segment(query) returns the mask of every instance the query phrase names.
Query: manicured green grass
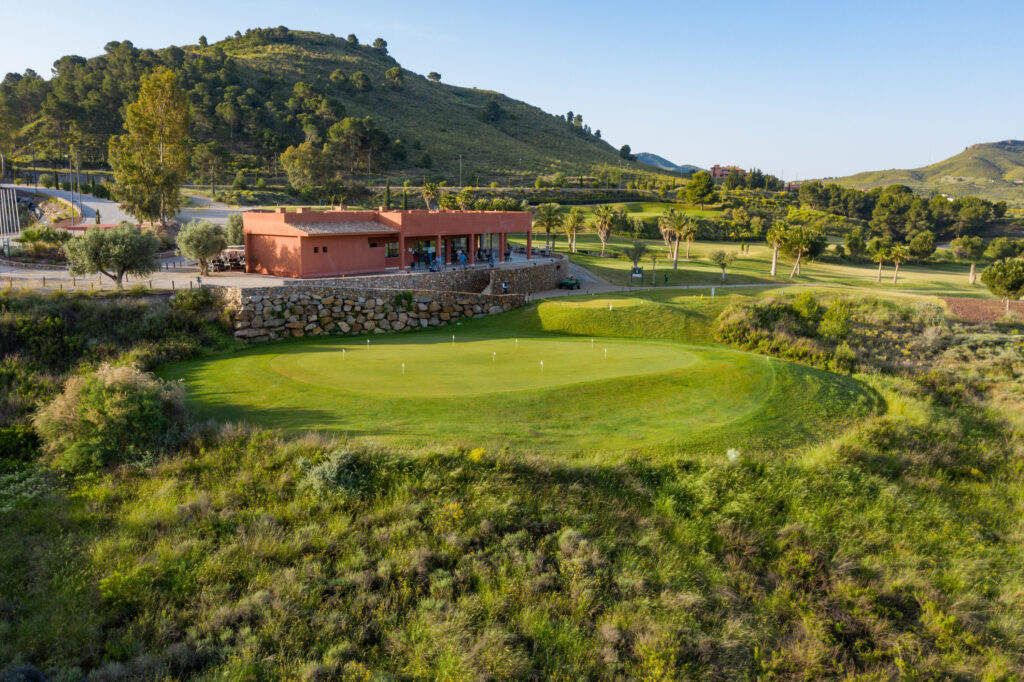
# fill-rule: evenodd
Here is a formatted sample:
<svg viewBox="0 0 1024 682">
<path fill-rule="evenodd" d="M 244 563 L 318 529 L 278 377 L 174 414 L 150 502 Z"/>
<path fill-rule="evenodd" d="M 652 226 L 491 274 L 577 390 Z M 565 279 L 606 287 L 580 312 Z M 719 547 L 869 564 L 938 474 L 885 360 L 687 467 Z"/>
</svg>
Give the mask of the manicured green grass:
<svg viewBox="0 0 1024 682">
<path fill-rule="evenodd" d="M 737 242 L 693 242 L 689 261 L 685 260 L 686 243 L 680 245 L 678 269 L 673 269 L 670 251 L 663 241 L 645 240 L 649 251 L 640 264 L 645 268 L 643 281 L 630 277 L 631 262 L 624 258 L 605 258 L 577 253 L 570 258 L 613 284 L 624 286 L 652 286 L 651 254 L 659 256 L 653 279 L 653 286 L 714 285 L 723 283 L 720 269 L 707 259 L 712 251 L 722 250 L 736 254 L 736 261 L 726 269 L 725 284 L 744 284 L 795 283 L 822 286 L 856 287 L 881 293 L 891 291 L 929 295 L 943 295 L 973 297 L 990 297 L 984 286 L 978 283 L 973 286 L 968 283 L 969 266 L 955 263 L 901 264 L 897 285 L 892 283 L 893 267 L 888 263 L 884 266 L 881 283 L 877 283 L 877 265 L 844 263 L 806 262 L 802 263 L 802 274 L 790 279 L 793 261 L 780 255 L 776 278 L 770 277 L 771 249 L 762 243 L 751 244 L 748 253 L 742 255 Z M 577 250 L 599 254 L 601 249 L 600 241 L 593 232 L 578 235 Z M 609 239 L 605 252 L 616 253 L 633 240 L 617 235 Z M 558 251 L 566 252 L 564 237 L 555 244 Z M 534 242 L 543 241 L 543 237 L 535 234 Z"/>
<path fill-rule="evenodd" d="M 689 297 L 673 303 L 622 297 L 596 297 L 585 300 L 550 301 L 500 317 L 466 323 L 461 327 L 383 338 L 320 338 L 261 345 L 227 356 L 211 356 L 167 368 L 162 376 L 186 381 L 191 406 L 201 415 L 220 420 L 246 422 L 293 431 L 323 431 L 375 442 L 446 446 L 512 447 L 518 450 L 605 457 L 685 447 L 712 451 L 751 446 L 774 448 L 791 445 L 825 433 L 874 409 L 874 395 L 854 380 L 722 347 L 681 343 L 674 340 L 706 340 L 710 323 L 727 301 Z M 782 414 L 797 415 L 783 424 Z"/>
</svg>

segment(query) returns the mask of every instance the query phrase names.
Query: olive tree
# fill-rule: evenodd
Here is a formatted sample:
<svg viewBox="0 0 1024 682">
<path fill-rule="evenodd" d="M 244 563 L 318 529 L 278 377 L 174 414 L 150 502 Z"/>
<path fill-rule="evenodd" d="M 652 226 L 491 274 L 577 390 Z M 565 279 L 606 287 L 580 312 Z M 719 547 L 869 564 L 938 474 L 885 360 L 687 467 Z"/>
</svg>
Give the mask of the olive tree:
<svg viewBox="0 0 1024 682">
<path fill-rule="evenodd" d="M 724 252 L 726 251 L 718 250 L 709 254 L 709 260 L 721 269 L 723 283 L 726 279 L 726 269 L 735 259 L 735 254 Z"/>
<path fill-rule="evenodd" d="M 112 279 L 118 289 L 122 288 L 124 275 L 143 276 L 159 270 L 159 263 L 155 256 L 160 248 L 160 242 L 153 234 L 141 231 L 138 227 L 123 221 L 119 226 L 106 230 L 94 226 L 89 228 L 82 237 L 72 239 L 65 244 L 64 248 L 71 274 L 76 276 L 100 273 Z"/>
<path fill-rule="evenodd" d="M 196 261 L 199 266 L 201 276 L 207 276 L 210 261 L 228 246 L 223 230 L 218 226 L 205 221 L 193 221 L 183 226 L 177 236 L 176 242 L 178 249 L 185 257 Z"/>
</svg>

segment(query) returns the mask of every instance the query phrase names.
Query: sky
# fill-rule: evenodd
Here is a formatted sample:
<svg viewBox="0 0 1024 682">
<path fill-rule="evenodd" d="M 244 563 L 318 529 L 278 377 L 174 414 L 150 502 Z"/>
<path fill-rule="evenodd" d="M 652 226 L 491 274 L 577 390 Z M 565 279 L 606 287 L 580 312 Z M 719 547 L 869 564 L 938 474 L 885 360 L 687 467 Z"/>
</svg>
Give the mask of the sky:
<svg viewBox="0 0 1024 682">
<path fill-rule="evenodd" d="M 957 153 L 970 144 L 1024 137 L 1023 55 L 1016 35 L 1024 24 L 1024 1 L 820 0 L 813 2 L 732 1 L 526 2 L 360 2 L 303 0 L 227 2 L 110 0 L 94 3 L 47 0 L 45 24 L 23 31 L 4 30 L 0 46 L 0 74 L 30 68 L 48 78 L 53 61 L 65 54 L 96 56 L 110 40 L 130 40 L 138 47 L 158 48 L 173 44 L 194 44 L 202 34 L 214 41 L 247 28 L 281 25 L 343 36 L 354 33 L 367 44 L 379 35 L 405 69 L 424 74 L 435 70 L 450 84 L 496 90 L 555 114 L 573 110 L 615 147 L 628 143 L 634 152 L 653 152 L 679 164 L 755 166 L 790 180 L 844 175 L 860 171 L 924 166 Z"/>
</svg>

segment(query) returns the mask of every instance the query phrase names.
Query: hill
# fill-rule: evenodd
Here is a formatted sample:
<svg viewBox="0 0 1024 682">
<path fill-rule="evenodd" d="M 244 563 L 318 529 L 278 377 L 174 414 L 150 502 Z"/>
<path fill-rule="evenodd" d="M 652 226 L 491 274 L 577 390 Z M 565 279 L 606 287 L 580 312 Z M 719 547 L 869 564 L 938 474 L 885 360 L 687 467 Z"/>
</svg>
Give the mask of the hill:
<svg viewBox="0 0 1024 682">
<path fill-rule="evenodd" d="M 976 144 L 966 148 L 963 152 L 942 161 L 918 169 L 876 171 L 864 172 L 834 180 L 837 184 L 862 189 L 866 189 L 893 184 L 903 184 L 923 193 L 939 192 L 955 197 L 974 195 L 994 201 L 1006 201 L 1011 206 L 1024 207 L 1024 140 L 1006 140 L 999 142 Z"/>
<path fill-rule="evenodd" d="M 370 171 L 379 172 L 385 164 L 391 169 L 406 170 L 411 177 L 438 172 L 456 175 L 461 164 L 465 182 L 483 182 L 510 174 L 582 173 L 603 165 L 618 166 L 618 153 L 576 115 L 572 121 L 493 91 L 455 86 L 405 70 L 388 54 L 386 42 L 380 39 L 367 46 L 356 39 L 282 28 L 253 29 L 218 42 L 150 50 L 138 49 L 129 41 L 107 43 L 104 54 L 94 57 L 66 56 L 54 63 L 54 77 L 48 81 L 31 71 L 7 75 L 0 87 L 0 149 L 28 159 L 28 141 L 36 139 L 35 158 L 62 160 L 69 136 L 85 165 L 104 165 L 108 138 L 121 131 L 123 105 L 136 97 L 141 76 L 161 66 L 175 71 L 192 107 L 191 135 L 198 142 L 217 142 L 229 151 L 237 165 L 275 173 L 278 156 L 288 145 L 325 140 L 329 126 L 345 117 L 369 117 L 388 140 L 386 153 L 373 156 Z"/>
<path fill-rule="evenodd" d="M 660 169 L 673 172 L 692 173 L 703 169 L 696 166 L 688 164 L 680 165 L 674 163 L 656 154 L 645 152 L 636 154 L 637 161 Z"/>
</svg>

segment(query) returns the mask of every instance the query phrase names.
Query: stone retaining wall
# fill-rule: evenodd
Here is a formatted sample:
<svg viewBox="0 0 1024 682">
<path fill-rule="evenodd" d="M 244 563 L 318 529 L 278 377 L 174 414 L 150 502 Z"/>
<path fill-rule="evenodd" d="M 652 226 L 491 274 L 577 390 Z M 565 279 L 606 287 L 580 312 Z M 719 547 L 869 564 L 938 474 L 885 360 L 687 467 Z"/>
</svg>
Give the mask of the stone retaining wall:
<svg viewBox="0 0 1024 682">
<path fill-rule="evenodd" d="M 423 271 L 406 273 L 398 272 L 387 274 L 343 277 L 326 279 L 294 280 L 285 280 L 285 285 L 296 286 L 331 286 L 349 288 L 361 288 L 409 290 L 416 289 L 435 291 L 456 291 L 476 293 L 483 291 L 490 281 L 489 270 L 485 268 L 465 270 L 450 266 L 447 270 L 436 272 Z"/>
<path fill-rule="evenodd" d="M 490 272 L 490 291 L 496 293 L 502 293 L 502 283 L 509 283 L 508 294 L 528 294 L 557 288 L 559 281 L 571 275 L 567 257 L 558 253 L 552 262 L 525 264 L 521 267 L 496 269 Z"/>
<path fill-rule="evenodd" d="M 285 338 L 334 334 L 347 335 L 393 333 L 446 325 L 457 320 L 504 312 L 522 305 L 526 301 L 523 295 L 490 295 L 460 292 L 348 287 L 335 284 L 306 284 L 283 287 L 246 288 L 220 287 L 213 289 L 232 312 L 235 337 L 247 341 L 266 341 Z"/>
<path fill-rule="evenodd" d="M 36 263 L 29 263 L 1 258 L 0 259 L 0 265 L 33 270 L 60 271 L 67 271 L 67 265 L 60 265 Z"/>
</svg>

